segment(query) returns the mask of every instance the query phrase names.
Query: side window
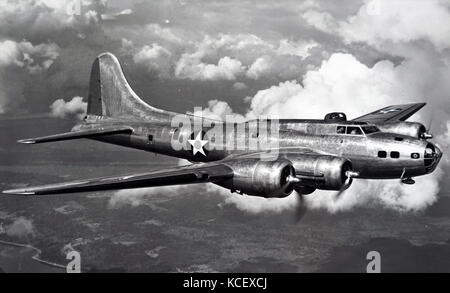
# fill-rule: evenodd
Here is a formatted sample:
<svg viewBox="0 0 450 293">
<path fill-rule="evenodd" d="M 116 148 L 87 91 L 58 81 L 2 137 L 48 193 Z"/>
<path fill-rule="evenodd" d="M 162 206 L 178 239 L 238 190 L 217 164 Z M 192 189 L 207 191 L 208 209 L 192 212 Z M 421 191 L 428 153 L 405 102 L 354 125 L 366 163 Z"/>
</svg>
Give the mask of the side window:
<svg viewBox="0 0 450 293">
<path fill-rule="evenodd" d="M 387 156 L 387 155 L 386 151 L 379 151 L 378 153 L 378 157 L 381 158 L 386 158 Z"/>
<path fill-rule="evenodd" d="M 412 159 L 419 159 L 420 158 L 420 154 L 418 153 L 412 153 L 411 156 Z"/>
<path fill-rule="evenodd" d="M 148 140 L 149 142 L 153 141 L 153 135 L 148 135 Z"/>
<path fill-rule="evenodd" d="M 336 129 L 337 134 L 345 134 L 345 126 L 337 126 L 337 131 Z"/>
<path fill-rule="evenodd" d="M 390 156 L 391 158 L 398 159 L 400 156 L 399 152 L 397 151 L 391 151 Z"/>
<path fill-rule="evenodd" d="M 353 127 L 349 126 L 348 128 L 347 126 L 347 132 L 345 133 L 352 135 L 362 135 L 362 131 L 360 127 Z"/>
</svg>

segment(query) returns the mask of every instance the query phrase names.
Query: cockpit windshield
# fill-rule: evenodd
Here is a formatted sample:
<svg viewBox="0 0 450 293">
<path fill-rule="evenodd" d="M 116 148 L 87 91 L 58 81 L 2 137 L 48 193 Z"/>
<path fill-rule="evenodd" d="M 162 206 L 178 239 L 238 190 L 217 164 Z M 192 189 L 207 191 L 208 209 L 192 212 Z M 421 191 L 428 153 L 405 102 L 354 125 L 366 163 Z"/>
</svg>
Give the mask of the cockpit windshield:
<svg viewBox="0 0 450 293">
<path fill-rule="evenodd" d="M 360 127 L 358 126 L 347 126 L 347 129 L 346 134 L 353 135 L 363 135 L 363 134 Z"/>
<path fill-rule="evenodd" d="M 363 126 L 362 128 L 364 132 L 366 135 L 369 134 L 373 133 L 378 132 L 380 131 L 378 127 L 372 125 L 370 126 Z"/>
</svg>

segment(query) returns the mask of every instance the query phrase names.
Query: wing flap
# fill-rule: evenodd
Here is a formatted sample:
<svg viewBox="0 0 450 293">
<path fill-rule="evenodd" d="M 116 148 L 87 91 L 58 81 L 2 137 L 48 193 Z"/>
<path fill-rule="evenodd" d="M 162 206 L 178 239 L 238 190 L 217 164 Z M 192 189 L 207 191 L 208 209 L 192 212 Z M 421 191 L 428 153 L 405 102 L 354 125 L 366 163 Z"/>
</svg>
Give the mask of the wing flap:
<svg viewBox="0 0 450 293">
<path fill-rule="evenodd" d="M 127 133 L 131 134 L 134 130 L 130 127 L 126 126 L 122 126 L 120 127 L 99 127 L 92 129 L 80 130 L 52 135 L 34 138 L 24 139 L 18 141 L 19 143 L 30 144 L 42 143 L 59 141 L 95 137 L 107 135 Z"/>
<path fill-rule="evenodd" d="M 154 171 L 145 173 L 124 175 L 120 176 L 106 177 L 74 181 L 52 184 L 8 190 L 2 192 L 8 194 L 29 195 L 57 194 L 79 192 L 139 188 L 161 186 L 187 184 L 213 182 L 233 177 L 233 170 L 229 167 L 223 164 L 217 164 L 207 163 L 205 164 L 197 164 L 165 170 Z"/>
<path fill-rule="evenodd" d="M 404 121 L 410 117 L 419 110 L 427 104 L 425 103 L 412 103 L 410 104 L 392 105 L 375 111 L 365 115 L 359 117 L 352 120 L 353 121 L 373 123 L 381 123 L 397 121 Z"/>
</svg>

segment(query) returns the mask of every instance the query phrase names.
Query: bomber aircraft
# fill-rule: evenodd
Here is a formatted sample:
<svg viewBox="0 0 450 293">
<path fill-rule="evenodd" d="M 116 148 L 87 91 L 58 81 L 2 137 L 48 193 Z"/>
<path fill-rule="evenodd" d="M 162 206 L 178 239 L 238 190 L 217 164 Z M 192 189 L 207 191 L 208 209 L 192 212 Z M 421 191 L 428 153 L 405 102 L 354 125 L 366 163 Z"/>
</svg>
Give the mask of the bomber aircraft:
<svg viewBox="0 0 450 293">
<path fill-rule="evenodd" d="M 349 187 L 354 179 L 399 179 L 402 184 L 415 184 L 413 177 L 433 172 L 441 159 L 442 151 L 428 140 L 432 138 L 423 124 L 405 121 L 426 104 L 416 103 L 389 106 L 348 121 L 346 115 L 339 112 L 327 114 L 323 119 L 312 120 L 300 119 L 256 119 L 238 123 L 213 120 L 191 114 L 181 114 L 163 110 L 150 106 L 137 96 L 128 83 L 117 58 L 112 53 L 102 53 L 94 61 L 91 72 L 88 100 L 87 114 L 82 122 L 76 124 L 70 132 L 35 138 L 19 140 L 20 143 L 31 144 L 86 138 L 189 160 L 193 164 L 161 170 L 29 187 L 2 191 L 7 194 L 36 195 L 137 188 L 198 183 L 213 183 L 238 193 L 256 196 L 282 198 L 295 191 L 302 195 L 312 193 L 316 190 L 336 190 L 339 194 Z"/>
</svg>

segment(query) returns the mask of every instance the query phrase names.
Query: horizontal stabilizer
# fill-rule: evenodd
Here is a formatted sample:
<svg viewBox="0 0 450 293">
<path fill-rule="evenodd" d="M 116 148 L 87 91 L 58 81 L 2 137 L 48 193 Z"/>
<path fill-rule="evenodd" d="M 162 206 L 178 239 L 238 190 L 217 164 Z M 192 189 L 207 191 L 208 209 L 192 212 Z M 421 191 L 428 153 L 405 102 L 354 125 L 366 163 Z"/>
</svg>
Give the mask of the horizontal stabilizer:
<svg viewBox="0 0 450 293">
<path fill-rule="evenodd" d="M 127 133 L 131 134 L 134 130 L 130 127 L 126 126 L 122 126 L 120 127 L 101 127 L 92 129 L 80 130 L 64 133 L 47 136 L 26 139 L 22 139 L 18 141 L 19 143 L 30 144 L 42 143 L 59 141 L 76 139 L 97 137 L 107 135 L 119 134 L 123 133 Z"/>
</svg>

